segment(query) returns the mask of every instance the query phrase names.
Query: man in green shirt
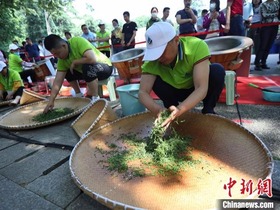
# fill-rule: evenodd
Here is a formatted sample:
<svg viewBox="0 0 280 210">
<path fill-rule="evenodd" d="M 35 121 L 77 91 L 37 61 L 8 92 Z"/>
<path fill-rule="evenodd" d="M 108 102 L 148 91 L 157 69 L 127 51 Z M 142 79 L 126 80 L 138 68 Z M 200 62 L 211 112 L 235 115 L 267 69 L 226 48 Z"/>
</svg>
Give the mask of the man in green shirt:
<svg viewBox="0 0 280 210">
<path fill-rule="evenodd" d="M 24 87 L 23 82 L 18 72 L 8 69 L 7 65 L 2 61 L 0 61 L 0 101 L 3 100 L 10 100 L 15 99 L 10 103 L 14 105 L 18 104 L 22 95 Z"/>
<path fill-rule="evenodd" d="M 44 110 L 45 113 L 52 109 L 54 105 L 54 101 L 60 89 L 65 78 L 70 84 L 74 90 L 77 96 L 83 96 L 80 89 L 79 85 L 78 80 L 85 80 L 87 84 L 87 94 L 92 97 L 92 101 L 95 101 L 99 98 L 98 93 L 98 80 L 103 80 L 109 78 L 112 73 L 113 68 L 109 58 L 98 50 L 88 41 L 82 37 L 73 37 L 67 41 L 63 39 L 57 35 L 51 34 L 45 38 L 44 42 L 45 48 L 51 52 L 54 56 L 58 58 L 57 71 L 55 79 L 52 87 L 51 94 L 49 98 L 49 102 Z"/>
<path fill-rule="evenodd" d="M 98 49 L 103 53 L 109 58 L 110 56 L 110 42 L 109 44 L 110 37 L 110 33 L 105 30 L 105 24 L 102 22 L 101 21 L 98 25 L 100 29 L 100 31 L 96 32 L 96 35 L 98 43 Z"/>
<path fill-rule="evenodd" d="M 146 62 L 142 65 L 142 73 L 139 94 L 139 98 L 143 105 L 153 113 L 157 115 L 165 109 L 169 109 L 171 113 L 170 117 L 164 122 L 162 126 L 166 126 L 173 120 L 194 107 L 203 100 L 204 106 L 201 113 L 210 113 L 214 114 L 214 108 L 224 85 L 225 69 L 219 64 L 209 64 L 210 53 L 207 44 L 202 40 L 195 37 L 178 37 L 174 29 L 171 24 L 164 22 L 154 23 L 147 31 L 145 35 L 147 46 L 143 60 Z M 156 103 L 149 94 L 152 90 L 163 102 L 165 108 Z"/>
</svg>

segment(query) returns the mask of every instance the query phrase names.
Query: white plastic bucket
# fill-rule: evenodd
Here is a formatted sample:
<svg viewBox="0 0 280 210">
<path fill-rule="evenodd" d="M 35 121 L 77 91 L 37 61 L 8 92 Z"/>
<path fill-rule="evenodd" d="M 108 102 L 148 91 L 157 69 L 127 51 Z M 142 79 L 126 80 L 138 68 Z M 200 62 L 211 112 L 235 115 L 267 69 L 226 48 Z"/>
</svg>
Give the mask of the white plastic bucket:
<svg viewBox="0 0 280 210">
<path fill-rule="evenodd" d="M 134 114 L 145 111 L 145 108 L 141 103 L 138 98 L 138 94 L 140 86 L 140 84 L 130 84 L 128 85 L 124 85 L 116 88 L 117 91 L 119 95 L 120 101 L 122 108 L 122 112 L 124 116 Z"/>
</svg>

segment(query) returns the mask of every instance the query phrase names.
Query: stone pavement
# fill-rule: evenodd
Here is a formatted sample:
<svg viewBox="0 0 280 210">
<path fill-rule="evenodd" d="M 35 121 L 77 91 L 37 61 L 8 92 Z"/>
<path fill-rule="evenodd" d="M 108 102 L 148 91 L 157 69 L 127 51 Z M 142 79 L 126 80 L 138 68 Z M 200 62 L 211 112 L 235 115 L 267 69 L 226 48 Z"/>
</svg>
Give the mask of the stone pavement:
<svg viewBox="0 0 280 210">
<path fill-rule="evenodd" d="M 70 126 L 75 118 L 61 123 L 46 127 L 22 131 L 11 131 L 0 129 L 0 210 L 16 210 L 50 209 L 53 210 L 60 209 L 73 210 L 71 209 L 84 210 L 90 209 L 103 210 L 108 209 L 86 195 L 75 185 L 70 176 L 69 167 L 69 157 L 72 149 L 79 140 L 79 138 Z M 250 120 L 250 123 L 244 121 L 243 126 L 258 136 L 267 146 L 271 152 L 275 160 L 275 167 L 273 173 L 273 188 L 280 190 L 280 111 L 279 106 L 247 105 L 238 105 L 242 119 Z M 238 118 L 236 106 L 227 106 L 224 104 L 218 104 L 216 111 L 223 116 L 233 120 Z M 258 72 L 252 71 L 251 74 L 256 75 L 266 74 L 273 75 L 280 75 L 280 69 L 275 65 L 278 60 L 278 55 L 270 55 L 268 63 L 272 68 L 264 72 Z M 21 140 L 31 140 L 29 139 L 38 141 L 42 143 L 51 143 L 64 144 L 70 147 L 58 148 L 46 147 L 42 145 L 21 142 Z M 11 107 L 0 107 L 0 117 L 13 108 Z M 115 110 L 121 117 L 121 107 L 119 106 Z M 280 201 L 275 201 L 276 209 L 280 209 Z M 199 111 L 202 108 L 200 103 L 195 109 Z"/>
</svg>

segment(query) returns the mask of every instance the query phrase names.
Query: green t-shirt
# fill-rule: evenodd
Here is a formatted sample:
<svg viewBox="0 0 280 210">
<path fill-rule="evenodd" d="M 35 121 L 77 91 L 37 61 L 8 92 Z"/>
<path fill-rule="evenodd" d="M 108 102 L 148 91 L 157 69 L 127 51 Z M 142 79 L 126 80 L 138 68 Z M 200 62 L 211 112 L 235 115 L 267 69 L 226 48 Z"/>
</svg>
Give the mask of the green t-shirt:
<svg viewBox="0 0 280 210">
<path fill-rule="evenodd" d="M 173 69 L 168 65 L 164 65 L 157 61 L 146 61 L 142 66 L 142 74 L 147 73 L 160 76 L 162 80 L 174 87 L 180 89 L 188 89 L 194 86 L 193 81 L 193 71 L 194 65 L 210 57 L 210 52 L 207 44 L 202 40 L 195 37 L 181 37 L 178 49 L 177 61 Z"/>
<path fill-rule="evenodd" d="M 8 59 L 9 65 L 9 69 L 12 70 L 19 72 L 19 73 L 23 71 L 22 66 L 22 64 L 20 64 L 24 61 L 20 58 L 20 56 L 13 53 L 10 53 L 9 56 L 9 61 Z"/>
<path fill-rule="evenodd" d="M 9 91 L 14 90 L 14 86 L 15 82 L 20 82 L 21 86 L 25 86 L 23 84 L 23 82 L 18 72 L 13 70 L 10 70 L 9 68 L 8 72 L 8 76 L 4 77 L 1 73 L 0 76 L 0 89 L 3 90 Z"/>
<path fill-rule="evenodd" d="M 95 56 L 98 63 L 104 63 L 110 65 L 108 66 L 112 66 L 110 59 L 93 46 L 89 41 L 82 37 L 74 37 L 69 40 L 68 39 L 69 47 L 69 54 L 68 58 L 64 59 L 58 59 L 57 70 L 58 71 L 68 71 L 70 68 L 71 64 L 74 60 L 82 58 L 84 53 L 88 50 L 92 49 L 95 55 Z M 82 65 L 77 65 L 79 66 L 76 66 L 75 70 L 81 73 L 82 73 Z"/>
<path fill-rule="evenodd" d="M 106 48 L 102 48 L 98 50 L 102 51 L 110 51 L 110 45 L 109 41 L 105 41 L 107 42 L 98 42 L 98 47 L 109 46 Z M 99 32 L 96 33 L 97 38 L 101 38 L 101 39 L 105 38 L 110 37 L 110 36 L 109 32 L 106 32 L 106 31 L 103 33 L 99 31 Z"/>
</svg>

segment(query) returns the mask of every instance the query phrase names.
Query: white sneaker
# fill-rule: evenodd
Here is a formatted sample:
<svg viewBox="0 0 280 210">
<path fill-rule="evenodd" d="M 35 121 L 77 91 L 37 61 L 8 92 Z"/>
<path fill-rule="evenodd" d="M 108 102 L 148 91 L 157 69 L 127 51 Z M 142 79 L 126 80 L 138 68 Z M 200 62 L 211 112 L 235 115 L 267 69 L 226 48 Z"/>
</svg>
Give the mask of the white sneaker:
<svg viewBox="0 0 280 210">
<path fill-rule="evenodd" d="M 84 96 L 84 94 L 80 92 L 80 93 L 75 94 L 75 97 L 79 97 L 83 98 Z"/>
<path fill-rule="evenodd" d="M 96 101 L 100 99 L 100 97 L 98 96 L 92 96 L 91 101 L 91 103 L 95 103 Z"/>
<path fill-rule="evenodd" d="M 12 102 L 11 100 L 11 105 L 17 105 L 19 102 L 21 97 L 17 96 Z"/>
</svg>

